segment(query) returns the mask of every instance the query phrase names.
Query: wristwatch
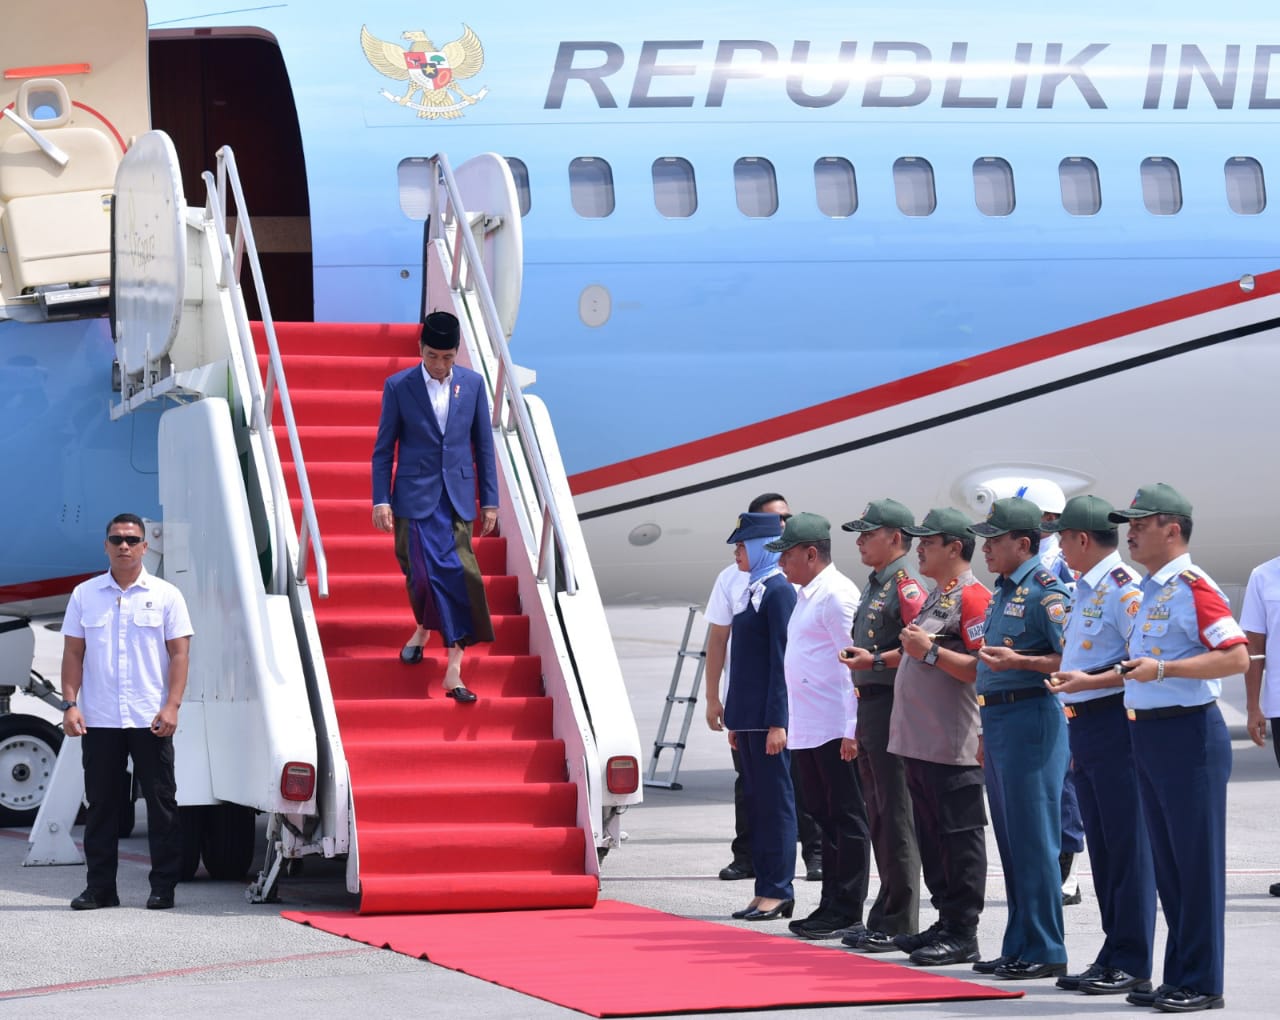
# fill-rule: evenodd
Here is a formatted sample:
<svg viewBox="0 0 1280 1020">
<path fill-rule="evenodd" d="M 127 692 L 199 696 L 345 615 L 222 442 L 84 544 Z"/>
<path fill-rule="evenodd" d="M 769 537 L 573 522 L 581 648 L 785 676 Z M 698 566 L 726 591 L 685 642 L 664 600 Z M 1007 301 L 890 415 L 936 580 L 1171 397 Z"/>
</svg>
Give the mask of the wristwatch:
<svg viewBox="0 0 1280 1020">
<path fill-rule="evenodd" d="M 77 702 L 73 700 L 63 700 L 60 704 L 60 708 L 64 713 L 70 709 L 77 706 Z"/>
<path fill-rule="evenodd" d="M 876 672 L 881 672 L 886 670 L 887 666 L 882 655 L 878 653 L 873 656 L 872 670 Z"/>
<path fill-rule="evenodd" d="M 921 659 L 925 664 L 934 665 L 937 663 L 939 657 L 940 649 L 938 642 L 935 639 Z"/>
</svg>

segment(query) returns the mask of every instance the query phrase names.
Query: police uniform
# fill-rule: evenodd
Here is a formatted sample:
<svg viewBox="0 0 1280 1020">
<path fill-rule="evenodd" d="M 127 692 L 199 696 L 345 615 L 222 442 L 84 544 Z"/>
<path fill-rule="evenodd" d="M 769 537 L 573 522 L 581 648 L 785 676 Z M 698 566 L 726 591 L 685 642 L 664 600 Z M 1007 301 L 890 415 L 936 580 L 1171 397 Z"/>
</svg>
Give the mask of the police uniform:
<svg viewBox="0 0 1280 1020">
<path fill-rule="evenodd" d="M 1061 834 L 1061 800 L 1068 760 L 1065 721 L 1058 700 L 1044 688 L 1044 673 L 1023 669 L 993 670 L 980 659 L 977 670 L 977 691 L 985 743 L 984 770 L 993 826 L 1004 871 L 1009 912 L 1000 956 L 1029 965 L 1058 965 L 1067 962 L 1063 933 L 1061 879 L 1058 862 Z M 1062 632 L 1071 600 L 1065 585 L 1042 567 L 1038 556 L 1031 556 L 1007 576 L 999 576 L 987 614 L 984 639 L 987 646 L 1002 646 L 1027 655 L 1059 654 L 1063 646 Z M 1033 530 L 1039 527 L 1039 509 L 1022 499 L 998 500 L 987 523 L 971 526 L 971 532 L 984 538 L 1014 530 Z M 1025 504 L 1031 527 L 996 527 L 1002 504 Z"/>
<path fill-rule="evenodd" d="M 1225 897 L 1226 789 L 1231 770 L 1231 743 L 1217 702 L 1222 681 L 1166 678 L 1153 682 L 1125 681 L 1125 699 L 1142 801 L 1153 857 L 1156 885 L 1169 930 L 1164 961 L 1163 983 L 1206 995 L 1221 996 L 1223 988 Z M 1178 660 L 1247 642 L 1218 586 L 1183 554 L 1142 579 L 1142 608 L 1134 619 L 1128 642 L 1129 657 Z"/>
<path fill-rule="evenodd" d="M 1150 977 L 1156 901 L 1150 848 L 1144 823 L 1121 681 L 1117 674 L 1114 687 L 1059 694 L 1066 714 L 1074 777 L 1105 940 L 1094 961 L 1096 967 L 1144 980 Z M 1126 640 L 1132 621 L 1142 605 L 1137 575 L 1124 564 L 1118 551 L 1112 551 L 1079 578 L 1064 633 L 1061 671 L 1089 670 L 1128 659 Z M 1094 496 L 1073 498 L 1059 520 L 1047 526 L 1053 530 L 1112 531 L 1106 516 L 1113 507 Z"/>
</svg>

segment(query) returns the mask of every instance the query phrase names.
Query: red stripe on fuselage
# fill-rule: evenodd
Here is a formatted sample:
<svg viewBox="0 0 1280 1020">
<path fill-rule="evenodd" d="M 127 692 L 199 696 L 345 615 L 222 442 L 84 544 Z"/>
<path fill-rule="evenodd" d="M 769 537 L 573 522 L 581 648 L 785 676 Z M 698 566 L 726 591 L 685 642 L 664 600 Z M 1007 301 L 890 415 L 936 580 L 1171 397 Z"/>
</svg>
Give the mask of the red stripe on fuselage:
<svg viewBox="0 0 1280 1020">
<path fill-rule="evenodd" d="M 845 421 L 1121 337 L 1280 292 L 1280 270 L 1256 276 L 1254 288 L 1246 293 L 1237 282 L 1222 284 L 1127 311 L 993 350 L 826 402 L 670 448 L 576 474 L 569 479 L 572 493 L 580 495 L 680 469 Z"/>
<path fill-rule="evenodd" d="M 98 574 L 87 574 L 0 586 L 0 604 L 30 601 L 70 594 L 76 585 L 97 575 Z"/>
</svg>

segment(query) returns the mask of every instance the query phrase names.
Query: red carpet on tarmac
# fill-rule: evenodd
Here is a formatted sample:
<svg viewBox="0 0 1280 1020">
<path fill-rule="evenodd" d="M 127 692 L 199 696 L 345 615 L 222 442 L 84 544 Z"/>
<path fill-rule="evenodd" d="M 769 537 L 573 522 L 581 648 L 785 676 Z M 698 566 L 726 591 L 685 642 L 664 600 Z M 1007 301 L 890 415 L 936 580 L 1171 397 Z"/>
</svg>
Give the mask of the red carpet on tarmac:
<svg viewBox="0 0 1280 1020">
<path fill-rule="evenodd" d="M 284 918 L 351 939 L 429 961 L 592 1016 L 605 1017 L 777 1008 L 1016 998 L 1023 992 L 993 989 L 929 971 L 801 942 L 795 939 L 686 918 L 615 901 L 599 901 L 594 908 L 466 914 L 362 916 L 345 912 L 283 912 Z"/>
</svg>

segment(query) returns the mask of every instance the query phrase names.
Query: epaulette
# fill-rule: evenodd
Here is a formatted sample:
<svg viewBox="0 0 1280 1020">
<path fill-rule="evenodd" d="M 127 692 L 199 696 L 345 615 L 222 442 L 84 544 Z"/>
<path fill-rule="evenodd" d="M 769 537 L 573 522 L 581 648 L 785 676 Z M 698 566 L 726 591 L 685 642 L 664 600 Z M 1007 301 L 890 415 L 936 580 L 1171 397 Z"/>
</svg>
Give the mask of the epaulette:
<svg viewBox="0 0 1280 1020">
<path fill-rule="evenodd" d="M 1203 575 L 1193 569 L 1188 569 L 1181 572 L 1179 576 L 1189 585 L 1193 585 L 1203 580 Z"/>
<path fill-rule="evenodd" d="M 1110 571 L 1110 575 L 1115 582 L 1119 585 L 1128 585 L 1136 580 L 1132 574 L 1122 565 Z"/>
<path fill-rule="evenodd" d="M 895 579 L 900 580 L 908 575 L 904 568 L 899 568 L 895 574 Z"/>
<path fill-rule="evenodd" d="M 1034 574 L 1034 579 L 1043 587 L 1048 587 L 1060 582 L 1058 578 L 1050 572 L 1044 569 L 1037 569 Z"/>
</svg>

